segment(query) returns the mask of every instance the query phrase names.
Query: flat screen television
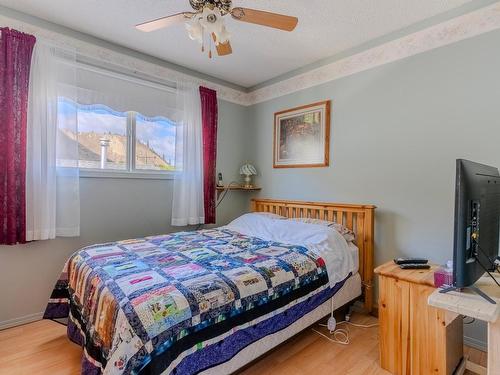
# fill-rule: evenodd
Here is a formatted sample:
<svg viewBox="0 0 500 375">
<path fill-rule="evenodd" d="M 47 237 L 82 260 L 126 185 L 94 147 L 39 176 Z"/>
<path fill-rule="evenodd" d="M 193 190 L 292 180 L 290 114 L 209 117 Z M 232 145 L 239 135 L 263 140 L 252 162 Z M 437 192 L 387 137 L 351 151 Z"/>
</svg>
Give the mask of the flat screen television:
<svg viewBox="0 0 500 375">
<path fill-rule="evenodd" d="M 455 218 L 454 223 L 454 258 L 453 277 L 455 289 L 470 288 L 487 271 L 495 271 L 495 266 L 494 262 L 499 253 L 500 203 L 500 174 L 497 168 L 461 159 L 457 159 L 456 164 Z"/>
</svg>

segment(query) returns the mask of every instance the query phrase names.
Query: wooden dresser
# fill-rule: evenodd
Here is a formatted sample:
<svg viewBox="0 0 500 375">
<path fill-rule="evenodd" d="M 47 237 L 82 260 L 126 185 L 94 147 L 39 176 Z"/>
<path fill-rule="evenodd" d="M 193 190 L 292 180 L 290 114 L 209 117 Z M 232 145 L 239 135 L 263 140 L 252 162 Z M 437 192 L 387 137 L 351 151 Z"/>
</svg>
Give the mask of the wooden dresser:
<svg viewBox="0 0 500 375">
<path fill-rule="evenodd" d="M 463 325 L 462 316 L 445 310 L 429 306 L 427 301 L 429 296 L 434 292 L 433 279 L 433 273 L 437 266 L 432 266 L 431 270 L 403 270 L 391 261 L 375 269 L 375 273 L 379 275 L 379 293 L 380 355 L 381 367 L 394 374 L 408 375 L 447 374 L 452 374 L 462 360 L 463 352 Z"/>
</svg>

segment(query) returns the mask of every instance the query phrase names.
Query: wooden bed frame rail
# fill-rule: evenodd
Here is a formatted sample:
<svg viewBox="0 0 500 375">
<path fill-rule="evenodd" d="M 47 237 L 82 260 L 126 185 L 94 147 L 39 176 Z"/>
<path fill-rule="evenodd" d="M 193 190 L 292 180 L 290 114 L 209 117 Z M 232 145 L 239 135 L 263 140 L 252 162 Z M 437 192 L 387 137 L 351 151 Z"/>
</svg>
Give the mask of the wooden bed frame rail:
<svg viewBox="0 0 500 375">
<path fill-rule="evenodd" d="M 376 207 L 372 205 L 340 204 L 334 203 L 309 202 L 266 199 L 252 199 L 251 204 L 251 212 L 265 212 L 274 213 L 289 218 L 314 218 L 336 222 L 345 226 L 352 230 L 356 235 L 355 243 L 359 250 L 359 273 L 362 280 L 364 303 L 364 307 L 368 312 L 372 312 L 373 308 L 374 243 L 374 211 Z"/>
</svg>

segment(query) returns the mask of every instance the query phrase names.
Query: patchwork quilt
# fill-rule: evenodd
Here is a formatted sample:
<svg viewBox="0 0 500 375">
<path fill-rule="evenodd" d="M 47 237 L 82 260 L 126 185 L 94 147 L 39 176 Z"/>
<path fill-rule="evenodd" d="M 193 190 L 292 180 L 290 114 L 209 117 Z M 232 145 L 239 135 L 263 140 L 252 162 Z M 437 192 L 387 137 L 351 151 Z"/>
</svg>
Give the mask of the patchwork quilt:
<svg viewBox="0 0 500 375">
<path fill-rule="evenodd" d="M 222 228 L 149 237 L 87 247 L 74 254 L 68 261 L 52 293 L 44 317 L 48 319 L 69 317 L 68 332 L 70 338 L 83 346 L 82 373 L 123 374 L 177 372 L 171 365 L 181 353 L 234 330 L 234 326 L 243 326 L 316 290 L 325 289 L 329 281 L 323 259 L 304 246 L 282 244 L 247 236 Z"/>
</svg>

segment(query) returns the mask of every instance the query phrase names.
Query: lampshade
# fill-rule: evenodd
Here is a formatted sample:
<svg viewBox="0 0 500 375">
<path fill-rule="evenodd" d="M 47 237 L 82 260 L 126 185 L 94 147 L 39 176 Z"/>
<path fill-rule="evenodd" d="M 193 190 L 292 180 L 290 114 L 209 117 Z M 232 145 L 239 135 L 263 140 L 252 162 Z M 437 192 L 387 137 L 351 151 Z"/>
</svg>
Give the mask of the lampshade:
<svg viewBox="0 0 500 375">
<path fill-rule="evenodd" d="M 215 33 L 216 37 L 216 45 L 223 44 L 227 43 L 229 40 L 231 36 L 224 25 L 223 25 L 220 30 L 219 32 Z"/>
<path fill-rule="evenodd" d="M 190 39 L 198 41 L 201 44 L 203 41 L 203 28 L 198 17 L 194 17 L 193 18 L 186 21 L 185 26 L 188 32 Z"/>
<path fill-rule="evenodd" d="M 257 171 L 255 167 L 251 164 L 247 163 L 240 167 L 240 174 L 243 175 L 249 176 L 252 175 L 257 175 Z"/>
</svg>

